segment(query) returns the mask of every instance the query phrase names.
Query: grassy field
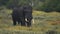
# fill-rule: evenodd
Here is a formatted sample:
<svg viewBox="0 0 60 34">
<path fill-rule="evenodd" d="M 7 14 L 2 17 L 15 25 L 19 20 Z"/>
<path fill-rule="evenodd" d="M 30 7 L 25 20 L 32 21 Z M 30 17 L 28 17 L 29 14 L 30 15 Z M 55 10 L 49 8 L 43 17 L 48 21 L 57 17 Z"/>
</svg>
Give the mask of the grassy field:
<svg viewBox="0 0 60 34">
<path fill-rule="evenodd" d="M 12 11 L 10 10 L 3 10 L 5 11 L 1 11 L 0 14 L 0 34 L 46 34 L 47 31 L 54 30 L 52 31 L 57 31 L 57 34 L 60 34 L 60 13 L 56 12 L 52 12 L 48 13 L 41 11 L 33 11 L 33 15 L 34 23 L 32 23 L 32 27 L 31 28 L 25 27 L 19 25 L 13 26 L 12 22 L 13 23 L 12 21 L 11 14 Z"/>
</svg>

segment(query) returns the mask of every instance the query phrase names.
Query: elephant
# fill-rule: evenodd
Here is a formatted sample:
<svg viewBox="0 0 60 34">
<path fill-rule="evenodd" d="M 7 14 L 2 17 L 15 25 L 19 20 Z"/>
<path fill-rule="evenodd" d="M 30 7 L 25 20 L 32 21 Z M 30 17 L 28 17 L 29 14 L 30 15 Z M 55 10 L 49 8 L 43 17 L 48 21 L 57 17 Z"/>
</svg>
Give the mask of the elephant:
<svg viewBox="0 0 60 34">
<path fill-rule="evenodd" d="M 22 5 L 24 6 L 15 7 L 13 10 L 12 15 L 13 25 L 16 25 L 16 22 L 19 22 L 17 23 L 22 25 L 20 26 L 25 26 L 30 27 L 31 25 L 31 21 L 33 17 L 32 16 L 32 6 L 28 5 Z"/>
</svg>

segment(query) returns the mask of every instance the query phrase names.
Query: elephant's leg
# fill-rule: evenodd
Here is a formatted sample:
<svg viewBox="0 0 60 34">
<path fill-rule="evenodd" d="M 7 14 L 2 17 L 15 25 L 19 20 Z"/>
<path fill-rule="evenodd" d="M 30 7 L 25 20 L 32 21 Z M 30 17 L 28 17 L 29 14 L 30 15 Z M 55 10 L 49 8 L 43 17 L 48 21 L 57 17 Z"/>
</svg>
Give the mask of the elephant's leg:
<svg viewBox="0 0 60 34">
<path fill-rule="evenodd" d="M 21 21 L 18 21 L 18 24 L 21 24 Z"/>
<path fill-rule="evenodd" d="M 19 17 L 18 22 L 18 24 L 21 24 L 21 21 Z"/>
<path fill-rule="evenodd" d="M 16 25 L 16 21 L 17 20 L 13 19 L 13 25 Z"/>
<path fill-rule="evenodd" d="M 26 26 L 25 23 L 25 19 L 23 18 L 21 18 L 21 26 Z"/>
<path fill-rule="evenodd" d="M 16 25 L 16 20 L 15 16 L 12 15 L 13 25 Z"/>
</svg>

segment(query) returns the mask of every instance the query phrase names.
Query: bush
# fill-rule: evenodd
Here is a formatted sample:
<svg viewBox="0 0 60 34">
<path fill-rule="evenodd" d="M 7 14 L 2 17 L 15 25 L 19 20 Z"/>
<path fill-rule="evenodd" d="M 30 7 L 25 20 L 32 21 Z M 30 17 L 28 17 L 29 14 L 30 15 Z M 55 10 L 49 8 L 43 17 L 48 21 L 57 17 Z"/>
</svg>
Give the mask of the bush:
<svg viewBox="0 0 60 34">
<path fill-rule="evenodd" d="M 57 34 L 57 32 L 52 30 L 51 31 L 47 31 L 46 34 Z"/>
</svg>

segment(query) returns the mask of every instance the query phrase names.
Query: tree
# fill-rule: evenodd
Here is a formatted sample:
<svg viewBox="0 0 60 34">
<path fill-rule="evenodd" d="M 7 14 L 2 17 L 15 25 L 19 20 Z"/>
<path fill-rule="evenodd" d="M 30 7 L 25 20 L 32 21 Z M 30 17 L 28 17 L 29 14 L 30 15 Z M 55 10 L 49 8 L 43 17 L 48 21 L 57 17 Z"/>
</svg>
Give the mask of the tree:
<svg viewBox="0 0 60 34">
<path fill-rule="evenodd" d="M 45 12 L 46 11 L 60 11 L 59 8 L 60 10 L 60 5 L 59 7 L 60 3 L 59 1 L 60 1 L 60 0 L 50 0 L 46 0 L 43 6 L 45 7 L 43 8 Z"/>
</svg>

